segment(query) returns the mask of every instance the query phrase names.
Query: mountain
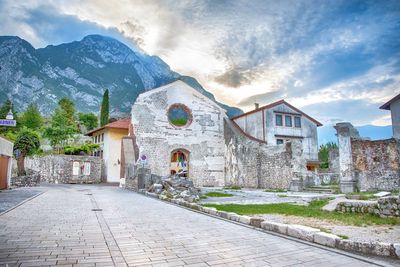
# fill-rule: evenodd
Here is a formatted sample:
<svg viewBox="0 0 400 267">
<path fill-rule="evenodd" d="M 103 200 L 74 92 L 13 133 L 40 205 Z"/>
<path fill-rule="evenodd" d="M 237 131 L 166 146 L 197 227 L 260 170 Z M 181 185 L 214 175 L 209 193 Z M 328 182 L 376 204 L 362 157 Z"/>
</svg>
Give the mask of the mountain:
<svg viewBox="0 0 400 267">
<path fill-rule="evenodd" d="M 243 113 L 240 109 L 228 106 L 217 102 L 212 94 L 205 90 L 196 79 L 172 71 L 168 65 L 158 57 L 147 55 L 138 50 L 132 49 L 115 39 L 99 35 L 88 35 L 81 40 L 54 46 L 50 45 L 44 48 L 36 49 L 28 42 L 18 37 L 12 36 L 0 36 L 0 102 L 4 102 L 7 98 L 11 99 L 17 110 L 24 110 L 30 102 L 36 103 L 43 114 L 49 115 L 57 104 L 58 100 L 63 97 L 67 97 L 73 100 L 78 110 L 85 112 L 98 112 L 104 90 L 108 88 L 110 92 L 110 112 L 117 115 L 129 113 L 132 105 L 139 94 L 145 91 L 165 85 L 179 79 L 184 81 L 206 96 L 213 100 L 226 109 L 229 117 Z"/>
<path fill-rule="evenodd" d="M 355 127 L 359 132 L 360 136 L 365 138 L 369 138 L 372 140 L 387 139 L 392 138 L 393 133 L 392 132 L 392 126 L 381 126 L 367 125 L 359 126 Z M 333 142 L 337 143 L 336 131 L 333 127 L 332 125 L 323 126 L 318 128 L 318 144 L 325 144 L 329 142 Z"/>
</svg>

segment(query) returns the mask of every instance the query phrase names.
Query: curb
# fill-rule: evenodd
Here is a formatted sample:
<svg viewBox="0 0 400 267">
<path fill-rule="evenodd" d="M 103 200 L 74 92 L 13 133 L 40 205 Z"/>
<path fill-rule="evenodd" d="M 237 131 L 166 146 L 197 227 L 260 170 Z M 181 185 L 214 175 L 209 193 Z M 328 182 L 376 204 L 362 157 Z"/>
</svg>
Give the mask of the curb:
<svg viewBox="0 0 400 267">
<path fill-rule="evenodd" d="M 41 195 L 47 191 L 42 191 L 44 192 L 39 192 L 39 193 L 26 199 L 14 206 L 0 213 L 0 217 L 1 216 L 11 211 L 27 202 L 34 199 L 35 198 Z"/>
<path fill-rule="evenodd" d="M 326 247 L 346 251 L 360 253 L 365 255 L 369 255 L 392 258 L 393 259 L 400 259 L 400 243 L 366 242 L 361 242 L 342 239 L 342 238 L 333 234 L 323 232 L 319 229 L 301 225 L 277 223 L 278 222 L 267 221 L 261 218 L 239 215 L 232 212 L 219 211 L 213 208 L 204 207 L 195 203 L 188 202 L 181 199 L 170 199 L 164 196 L 149 192 L 137 192 L 149 197 L 172 203 L 195 211 L 217 217 L 240 224 L 258 229 L 267 231 L 281 235 L 313 243 Z"/>
</svg>

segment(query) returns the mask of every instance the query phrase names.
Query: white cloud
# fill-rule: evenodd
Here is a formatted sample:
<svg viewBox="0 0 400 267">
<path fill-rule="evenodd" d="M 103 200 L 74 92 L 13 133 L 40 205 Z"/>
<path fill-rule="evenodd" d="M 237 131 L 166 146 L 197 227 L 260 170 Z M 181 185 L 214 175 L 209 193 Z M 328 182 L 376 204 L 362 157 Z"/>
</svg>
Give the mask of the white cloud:
<svg viewBox="0 0 400 267">
<path fill-rule="evenodd" d="M 319 75 L 318 71 L 312 73 L 314 65 L 320 61 L 320 57 L 332 52 L 340 53 L 361 45 L 372 54 L 375 48 L 374 44 L 387 38 L 386 34 L 398 21 L 398 12 L 394 9 L 378 3 L 369 3 L 370 7 L 359 13 L 342 15 L 341 6 L 352 5 L 348 1 L 338 2 L 333 5 L 325 1 L 314 3 L 307 1 L 228 1 L 211 1 L 131 0 L 110 1 L 106 0 L 14 1 L 2 1 L 0 15 L 3 19 L 0 34 L 18 35 L 37 46 L 47 45 L 52 40 L 44 40 L 37 30 L 24 21 L 31 10 L 51 8 L 63 15 L 75 16 L 82 21 L 95 23 L 103 28 L 116 29 L 127 38 L 136 44 L 147 53 L 159 56 L 177 72 L 195 77 L 208 90 L 215 94 L 218 100 L 233 105 L 239 104 L 244 109 L 253 108 L 241 100 L 251 97 L 271 95 L 287 99 L 299 107 L 348 99 L 357 100 L 365 100 L 371 103 L 383 102 L 400 90 L 400 77 L 394 70 L 395 63 L 388 60 L 374 62 L 375 67 L 364 74 L 337 81 L 332 84 L 316 88 L 310 88 L 310 82 L 305 78 Z"/>
</svg>

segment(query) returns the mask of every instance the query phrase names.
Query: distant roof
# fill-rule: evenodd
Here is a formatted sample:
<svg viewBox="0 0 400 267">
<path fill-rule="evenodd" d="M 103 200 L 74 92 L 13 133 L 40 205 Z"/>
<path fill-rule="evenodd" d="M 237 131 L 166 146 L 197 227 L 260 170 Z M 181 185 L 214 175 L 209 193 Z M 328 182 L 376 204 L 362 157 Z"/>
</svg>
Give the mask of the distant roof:
<svg viewBox="0 0 400 267">
<path fill-rule="evenodd" d="M 124 118 L 113 122 L 109 123 L 105 125 L 102 127 L 89 131 L 89 132 L 85 134 L 89 136 L 93 135 L 93 133 L 97 132 L 106 128 L 121 129 L 125 129 L 129 130 L 129 126 L 131 122 L 131 119 L 129 118 Z"/>
<path fill-rule="evenodd" d="M 310 120 L 314 122 L 318 126 L 322 126 L 322 123 L 321 123 L 308 115 L 290 104 L 284 100 L 283 99 L 276 102 L 263 106 L 245 113 L 232 118 L 230 119 L 234 120 L 241 117 L 257 112 L 261 110 L 268 109 L 281 104 L 285 104 L 286 105 L 297 112 L 301 114 Z"/>
<path fill-rule="evenodd" d="M 380 109 L 389 110 L 390 110 L 390 105 L 394 102 L 400 99 L 400 94 L 398 94 L 398 95 L 394 97 L 390 100 L 381 106 Z"/>
</svg>

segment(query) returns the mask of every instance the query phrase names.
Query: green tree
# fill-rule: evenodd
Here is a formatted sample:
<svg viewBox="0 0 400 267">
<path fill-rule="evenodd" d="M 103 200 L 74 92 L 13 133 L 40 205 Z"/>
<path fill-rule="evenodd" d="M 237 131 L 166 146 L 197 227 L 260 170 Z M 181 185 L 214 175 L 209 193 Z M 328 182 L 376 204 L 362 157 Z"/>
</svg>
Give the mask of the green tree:
<svg viewBox="0 0 400 267">
<path fill-rule="evenodd" d="M 101 103 L 100 120 L 100 128 L 108 123 L 109 115 L 109 91 L 110 90 L 106 89 L 103 95 L 102 104 Z"/>
<path fill-rule="evenodd" d="M 68 99 L 64 98 L 59 101 L 59 106 L 55 109 L 51 118 L 50 126 L 44 129 L 44 136 L 50 140 L 50 145 L 60 153 L 62 147 L 68 143 L 68 139 L 72 137 L 78 130 L 77 124 L 75 118 L 75 108 L 73 103 Z"/>
<path fill-rule="evenodd" d="M 36 105 L 32 104 L 31 103 L 23 114 L 22 113 L 21 120 L 21 124 L 26 127 L 33 130 L 39 130 L 43 125 L 43 118 Z"/>
<path fill-rule="evenodd" d="M 98 120 L 96 115 L 92 113 L 78 113 L 79 122 L 86 127 L 87 130 L 89 131 L 97 127 L 98 125 Z"/>
<path fill-rule="evenodd" d="M 74 103 L 69 99 L 65 97 L 61 99 L 60 99 L 58 103 L 58 106 L 61 110 L 63 114 L 66 118 L 67 119 L 69 124 L 71 125 L 75 125 L 76 129 L 78 129 L 76 122 L 76 112 Z"/>
<path fill-rule="evenodd" d="M 19 156 L 17 160 L 18 174 L 19 175 L 25 175 L 26 173 L 24 165 L 24 161 L 26 156 L 34 154 L 40 147 L 40 141 L 39 136 L 36 132 L 32 130 L 27 128 L 23 128 L 18 134 L 16 140 L 14 144 L 14 149 L 19 151 Z"/>
<path fill-rule="evenodd" d="M 9 99 L 7 99 L 0 108 L 0 119 L 5 119 L 6 117 L 6 116 L 10 110 L 11 108 L 14 114 L 14 111 L 12 103 Z"/>
<path fill-rule="evenodd" d="M 332 142 L 330 142 L 328 143 L 320 146 L 318 157 L 319 155 L 319 159 L 321 162 L 320 166 L 322 169 L 326 169 L 329 168 L 329 152 L 332 150 L 337 148 L 337 144 Z"/>
</svg>

